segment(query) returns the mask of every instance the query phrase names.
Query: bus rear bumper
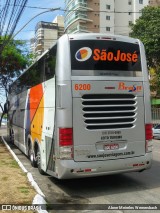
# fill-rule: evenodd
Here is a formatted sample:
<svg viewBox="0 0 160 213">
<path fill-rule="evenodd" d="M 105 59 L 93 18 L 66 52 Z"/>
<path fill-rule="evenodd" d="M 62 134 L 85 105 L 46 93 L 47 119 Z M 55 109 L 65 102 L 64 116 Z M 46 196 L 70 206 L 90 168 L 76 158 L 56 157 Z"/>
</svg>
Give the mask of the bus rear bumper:
<svg viewBox="0 0 160 213">
<path fill-rule="evenodd" d="M 128 172 L 142 171 L 150 168 L 152 163 L 152 152 L 148 153 L 147 153 L 143 156 L 136 157 L 132 158 L 119 159 L 115 160 L 100 161 L 84 162 L 76 162 L 72 160 L 59 160 L 56 162 L 56 166 L 55 171 L 56 169 L 57 178 L 62 179 L 80 178 L 85 177 L 89 177 L 106 175 L 113 174 Z"/>
</svg>

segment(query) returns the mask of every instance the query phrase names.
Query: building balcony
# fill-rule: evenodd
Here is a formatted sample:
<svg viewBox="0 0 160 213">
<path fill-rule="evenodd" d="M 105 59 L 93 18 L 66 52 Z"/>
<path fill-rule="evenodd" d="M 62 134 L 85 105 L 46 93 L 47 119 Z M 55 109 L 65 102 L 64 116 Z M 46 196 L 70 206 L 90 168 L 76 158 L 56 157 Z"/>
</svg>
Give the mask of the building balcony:
<svg viewBox="0 0 160 213">
<path fill-rule="evenodd" d="M 43 34 L 39 33 L 41 34 L 36 34 L 35 39 L 36 37 L 36 40 L 44 39 L 44 34 Z"/>
<path fill-rule="evenodd" d="M 90 10 L 94 10 L 91 8 L 89 8 L 87 3 L 77 3 L 73 8 L 72 6 L 72 11 L 74 9 L 75 10 L 79 10 L 79 8 L 86 9 L 87 11 Z"/>
<path fill-rule="evenodd" d="M 85 11 L 93 11 L 93 9 L 88 7 L 88 4 L 86 3 L 78 3 L 72 7 L 65 8 L 67 9 L 65 10 L 69 10 L 65 12 L 65 17 L 72 13 L 74 9 L 76 11 L 82 10 Z"/>
<path fill-rule="evenodd" d="M 89 31 L 86 26 L 79 25 L 77 26 L 73 27 L 75 28 L 69 29 L 68 28 L 68 33 L 82 33 L 82 32 L 86 33 L 90 33 L 93 31 Z"/>
<path fill-rule="evenodd" d="M 57 29 L 58 28 L 58 24 L 56 23 L 46 22 L 40 21 L 42 22 L 38 22 L 37 26 L 36 24 L 35 32 L 37 33 L 37 31 L 47 29 Z"/>
<path fill-rule="evenodd" d="M 89 19 L 87 15 L 88 14 L 79 14 L 81 13 L 77 14 L 71 19 L 66 22 L 65 25 L 66 26 L 65 30 L 65 32 L 67 28 L 70 28 L 68 27 L 78 21 L 79 22 L 83 22 L 84 23 L 89 22 L 93 22 L 93 20 Z"/>
<path fill-rule="evenodd" d="M 40 58 L 43 52 L 43 50 L 36 50 L 35 52 L 37 56 L 36 58 L 38 61 L 39 58 L 39 56 Z"/>
<path fill-rule="evenodd" d="M 36 36 L 43 35 L 44 35 L 44 30 L 42 28 L 40 31 L 39 29 L 36 33 Z"/>
<path fill-rule="evenodd" d="M 43 43 L 37 43 L 35 47 L 35 51 L 39 50 L 43 50 L 43 45 L 44 47 Z"/>
</svg>

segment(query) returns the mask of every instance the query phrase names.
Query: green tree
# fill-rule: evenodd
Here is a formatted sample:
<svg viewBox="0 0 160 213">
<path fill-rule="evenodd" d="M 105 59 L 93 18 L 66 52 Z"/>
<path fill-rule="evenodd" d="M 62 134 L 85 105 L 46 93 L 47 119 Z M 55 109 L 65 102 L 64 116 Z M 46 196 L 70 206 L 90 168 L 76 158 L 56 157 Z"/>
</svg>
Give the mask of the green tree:
<svg viewBox="0 0 160 213">
<path fill-rule="evenodd" d="M 132 31 L 130 35 L 133 37 L 139 38 L 143 43 L 145 47 L 147 58 L 147 60 L 149 67 L 153 67 L 157 68 L 157 66 L 160 66 L 160 22 L 160 7 L 154 7 L 146 6 L 142 11 L 142 16 L 137 20 L 135 25 L 132 25 Z"/>
<path fill-rule="evenodd" d="M 142 11 L 142 16 L 137 20 L 135 25 L 132 25 L 132 31 L 130 35 L 132 37 L 139 38 L 143 43 L 145 47 L 147 60 L 149 70 L 150 70 L 151 79 L 150 84 L 151 82 L 151 91 L 154 92 L 155 96 L 160 96 L 160 85 L 159 81 L 160 77 L 160 7 L 154 7 L 146 6 Z"/>
<path fill-rule="evenodd" d="M 10 41 L 0 53 L 0 95 L 4 95 L 6 98 L 7 99 L 8 92 L 9 90 L 9 86 L 13 81 L 16 77 L 17 78 L 30 63 L 30 57 L 26 47 L 26 44 L 23 42 L 14 40 L 10 40 Z M 0 102 L 0 107 L 2 111 L 2 115 L 0 120 L 0 124 L 1 126 L 1 121 L 3 117 L 6 112 L 6 107 L 1 105 L 1 103 Z M 1 45 L 3 45 L 3 37 L 1 37 L 0 40 Z"/>
</svg>

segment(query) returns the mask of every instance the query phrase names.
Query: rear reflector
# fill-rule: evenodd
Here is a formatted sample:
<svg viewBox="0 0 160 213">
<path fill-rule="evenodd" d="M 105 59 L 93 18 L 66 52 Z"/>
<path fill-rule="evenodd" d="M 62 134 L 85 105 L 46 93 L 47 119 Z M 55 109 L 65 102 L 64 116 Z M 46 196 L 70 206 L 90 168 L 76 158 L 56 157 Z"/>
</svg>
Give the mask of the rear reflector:
<svg viewBox="0 0 160 213">
<path fill-rule="evenodd" d="M 63 160 L 65 159 L 68 160 L 73 159 L 73 150 L 72 146 L 68 147 L 60 147 L 60 159 L 64 159 Z"/>
<path fill-rule="evenodd" d="M 87 173 L 96 172 L 98 170 L 96 169 L 86 168 L 88 169 L 72 169 L 71 172 L 74 173 Z"/>
<path fill-rule="evenodd" d="M 73 144 L 73 129 L 71 128 L 60 128 L 59 131 L 59 145 L 62 146 L 72 146 Z"/>
</svg>

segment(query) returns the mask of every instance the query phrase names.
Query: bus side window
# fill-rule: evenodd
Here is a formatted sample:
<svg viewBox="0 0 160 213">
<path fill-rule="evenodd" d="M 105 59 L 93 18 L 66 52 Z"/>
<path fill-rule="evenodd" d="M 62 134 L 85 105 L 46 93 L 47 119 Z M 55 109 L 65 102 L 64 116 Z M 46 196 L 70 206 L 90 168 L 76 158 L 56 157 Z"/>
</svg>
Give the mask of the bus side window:
<svg viewBox="0 0 160 213">
<path fill-rule="evenodd" d="M 49 52 L 49 53 L 46 59 L 45 60 L 45 80 L 48 80 L 54 77 L 55 73 L 56 59 L 56 46 L 54 46 Z"/>
<path fill-rule="evenodd" d="M 43 60 L 39 60 L 41 61 L 38 61 L 38 63 L 34 64 L 30 70 L 29 70 L 27 78 L 28 78 L 28 85 L 26 86 L 31 87 L 33 87 L 41 83 L 42 83 L 43 69 Z"/>
</svg>

